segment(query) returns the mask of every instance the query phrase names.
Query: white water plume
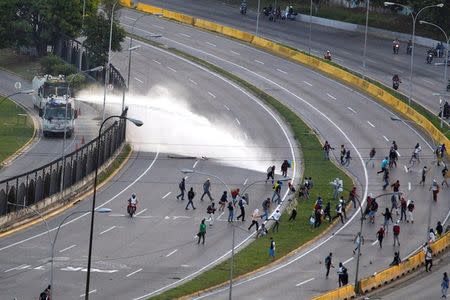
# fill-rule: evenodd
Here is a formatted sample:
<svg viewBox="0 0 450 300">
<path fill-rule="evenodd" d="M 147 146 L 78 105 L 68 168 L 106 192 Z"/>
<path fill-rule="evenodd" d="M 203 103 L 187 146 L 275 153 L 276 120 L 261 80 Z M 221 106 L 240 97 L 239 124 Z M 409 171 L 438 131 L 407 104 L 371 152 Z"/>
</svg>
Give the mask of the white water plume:
<svg viewBox="0 0 450 300">
<path fill-rule="evenodd" d="M 160 151 L 164 153 L 201 158 L 215 159 L 226 165 L 249 169 L 265 173 L 269 164 L 274 164 L 271 151 L 262 141 L 253 141 L 240 129 L 236 128 L 231 117 L 222 116 L 217 113 L 208 112 L 208 118 L 194 111 L 195 103 L 190 104 L 187 100 L 170 92 L 168 88 L 160 86 L 155 86 L 145 95 L 126 94 L 126 104 L 129 108 L 128 113 L 129 117 L 141 120 L 145 123 L 142 127 L 137 127 L 130 124 L 127 127 L 127 138 L 138 150 L 150 152 Z M 86 90 L 79 93 L 78 100 L 98 104 L 101 109 L 103 97 L 103 91 Z M 122 95 L 108 95 L 106 108 L 108 113 L 120 114 Z M 202 104 L 197 103 L 201 108 Z"/>
</svg>

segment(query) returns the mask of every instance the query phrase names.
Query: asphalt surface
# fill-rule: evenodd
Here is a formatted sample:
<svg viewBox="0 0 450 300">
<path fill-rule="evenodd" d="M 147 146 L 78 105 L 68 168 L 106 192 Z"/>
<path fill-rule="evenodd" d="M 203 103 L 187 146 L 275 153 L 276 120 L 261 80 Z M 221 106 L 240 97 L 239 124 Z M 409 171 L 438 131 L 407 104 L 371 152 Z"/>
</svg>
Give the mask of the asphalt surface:
<svg viewBox="0 0 450 300">
<path fill-rule="evenodd" d="M 54 160 L 62 155 L 63 141 L 62 137 L 55 137 L 43 138 L 40 127 L 36 134 L 36 138 L 33 144 L 26 152 L 22 153 L 12 162 L 8 165 L 0 169 L 0 181 L 32 170 L 44 165 Z M 78 147 L 82 145 L 82 139 L 86 142 L 90 141 L 96 134 L 98 126 L 97 114 L 94 108 L 83 103 L 77 103 L 81 111 L 80 115 L 76 121 L 75 131 L 71 138 L 66 139 L 65 154 L 72 152 Z M 18 81 L 22 83 L 22 90 L 32 89 L 31 84 L 7 72 L 0 71 L 0 93 L 7 95 L 15 92 L 14 83 Z M 25 107 L 29 113 L 40 122 L 40 118 L 33 106 L 31 95 L 17 95 L 12 98 Z"/>
<path fill-rule="evenodd" d="M 192 112 L 211 120 L 211 127 L 218 123 L 229 123 L 234 136 L 247 136 L 249 145 L 244 151 L 260 150 L 263 156 L 253 158 L 262 170 L 248 169 L 239 166 L 245 155 L 237 156 L 225 146 L 221 151 L 221 160 L 210 157 L 203 159 L 171 159 L 167 153 L 141 151 L 151 142 L 151 135 L 146 142 L 138 139 L 134 144 L 136 152 L 120 173 L 97 194 L 97 203 L 112 209 L 112 213 L 97 216 L 94 236 L 93 273 L 91 279 L 91 297 L 101 299 L 128 299 L 138 297 L 152 290 L 172 283 L 215 261 L 229 250 L 231 243 L 231 226 L 226 222 L 227 214 L 216 213 L 216 217 L 221 217 L 208 229 L 205 245 L 197 245 L 194 238 L 210 200 L 199 201 L 201 190 L 205 177 L 193 174 L 187 178 L 187 187 L 193 186 L 198 195 L 194 200 L 196 210 L 185 210 L 186 201 L 177 200 L 178 183 L 182 176 L 180 169 L 187 168 L 217 174 L 232 187 L 243 188 L 256 180 L 264 179 L 268 163 L 275 159 L 278 170 L 281 159 L 292 158 L 292 152 L 298 157 L 297 150 L 290 147 L 287 138 L 291 139 L 289 131 L 284 132 L 268 111 L 250 96 L 234 86 L 193 65 L 157 50 L 143 46 L 134 54 L 132 78 L 137 78 L 131 86 L 134 93 L 145 94 L 150 87 L 157 85 L 171 87 L 173 94 L 171 101 L 176 102 L 178 97 L 182 97 L 190 104 Z M 0 292 L 4 298 L 32 299 L 49 283 L 49 241 L 44 228 L 41 224 L 0 240 L 1 259 Z M 88 238 L 89 227 L 88 214 L 83 216 L 62 229 L 55 247 L 54 286 L 54 299 L 77 299 L 83 294 Z M 257 184 L 249 190 L 250 204 L 247 208 L 247 215 L 256 207 L 260 207 L 260 199 L 271 195 L 271 184 Z M 136 193 L 140 202 L 136 217 L 132 219 L 126 216 L 126 202 L 132 192 Z M 49 221 L 50 228 L 54 228 L 67 216 L 74 211 L 84 211 L 89 209 L 90 201 L 83 201 L 71 210 Z M 236 244 L 248 239 L 248 220 L 236 227 Z M 212 177 L 212 193 L 214 198 L 219 198 L 225 187 Z M 116 54 L 113 61 L 123 72 L 127 54 Z M 152 130 L 152 113 L 144 121 L 143 131 Z M 129 114 L 134 116 L 141 107 L 130 104 Z M 174 117 L 172 127 L 183 127 Z M 20 282 L 28 282 L 24 289 Z M 289 176 L 295 175 L 291 169 Z M 134 99 L 129 98 L 128 105 Z M 167 135 L 171 133 L 168 126 Z"/>
<path fill-rule="evenodd" d="M 367 42 L 366 63 L 367 70 L 366 75 L 391 87 L 393 74 L 398 74 L 402 81 L 399 90 L 409 97 L 410 56 L 406 54 L 406 47 L 407 41 L 401 41 L 400 55 L 392 54 L 392 40 L 376 37 L 369 34 Z M 311 53 L 322 57 L 326 50 L 331 50 L 333 59 L 336 63 L 361 73 L 363 64 L 364 34 L 355 32 L 350 32 L 313 24 L 312 26 Z M 174 0 L 143 0 L 142 2 L 184 13 L 234 27 L 252 33 L 256 32 L 256 11 L 248 10 L 247 15 L 243 16 L 239 13 L 239 8 L 220 1 L 198 0 L 194 1 Z M 430 66 L 425 61 L 427 47 L 417 46 L 414 53 L 413 94 L 413 99 L 417 101 L 432 111 L 437 113 L 439 109 L 439 98 L 432 93 L 444 93 L 446 86 L 444 82 L 444 66 L 433 63 L 443 63 L 443 59 L 435 58 Z M 275 22 L 271 22 L 265 17 L 261 16 L 259 24 L 259 35 L 297 48 L 304 51 L 309 52 L 309 24 L 298 21 L 282 20 Z M 417 22 L 416 26 L 425 26 Z"/>
<path fill-rule="evenodd" d="M 425 238 L 430 196 L 428 188 L 418 186 L 421 167 L 413 167 L 411 172 L 405 172 L 412 149 L 416 142 L 420 142 L 424 148 L 423 157 L 427 165 L 431 166 L 433 159 L 431 149 L 423 139 L 431 143 L 426 137 L 416 133 L 407 124 L 390 120 L 392 114 L 382 106 L 353 90 L 300 66 L 242 44 L 199 30 L 155 18 L 142 18 L 135 32 L 144 35 L 163 34 L 162 42 L 205 59 L 224 68 L 249 81 L 286 103 L 298 113 L 325 139 L 335 146 L 345 143 L 353 152 L 353 160 L 348 169 L 359 181 L 358 189 L 361 196 L 368 192 L 378 195 L 382 193 L 380 186 L 381 179 L 370 166 L 366 172 L 358 156 L 366 160 L 371 147 L 377 148 L 377 165 L 387 152 L 393 139 L 399 146 L 400 160 L 399 167 L 391 172 L 391 180 L 399 179 L 408 198 L 415 200 L 417 209 L 415 215 L 416 220 L 414 225 L 402 224 L 401 246 L 400 250 L 402 258 L 414 251 Z M 322 262 L 331 249 L 334 253 L 334 263 L 345 262 L 350 272 L 350 282 L 354 280 L 355 260 L 352 256 L 353 240 L 359 228 L 357 216 L 352 222 L 323 237 L 319 242 L 302 250 L 290 260 L 288 265 L 274 267 L 265 276 L 264 272 L 251 276 L 252 280 L 239 282 L 234 290 L 235 297 L 246 299 L 267 299 L 279 296 L 281 292 L 286 299 L 294 299 L 301 295 L 305 298 L 336 287 L 336 277 L 325 281 Z M 365 276 L 389 265 L 392 260 L 393 254 L 391 232 L 387 237 L 384 249 L 379 250 L 378 245 L 374 244 L 376 232 L 382 223 L 381 216 L 378 215 L 376 224 L 364 224 L 363 233 L 367 241 L 362 250 L 360 276 Z M 439 201 L 432 209 L 432 224 L 445 219 L 450 205 L 444 201 Z M 122 11 L 123 23 L 130 25 L 138 14 Z M 379 213 L 391 205 L 388 197 L 384 197 L 379 201 L 380 205 Z M 228 291 L 221 291 L 208 297 L 216 299 L 228 297 Z M 433 168 L 428 177 L 428 186 L 433 175 L 440 180 L 439 170 Z M 442 189 L 441 199 L 448 199 L 448 189 Z"/>
</svg>

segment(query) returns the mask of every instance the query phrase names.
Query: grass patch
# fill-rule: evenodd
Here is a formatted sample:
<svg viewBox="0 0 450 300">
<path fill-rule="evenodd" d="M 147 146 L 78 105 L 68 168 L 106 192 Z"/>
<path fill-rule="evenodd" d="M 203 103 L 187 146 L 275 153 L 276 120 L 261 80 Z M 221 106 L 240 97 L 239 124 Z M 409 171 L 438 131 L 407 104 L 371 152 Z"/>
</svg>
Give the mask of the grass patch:
<svg viewBox="0 0 450 300">
<path fill-rule="evenodd" d="M 315 200 L 320 194 L 325 202 L 330 201 L 333 212 L 337 201 L 332 200 L 332 190 L 329 182 L 335 177 L 343 178 L 345 187 L 351 187 L 352 180 L 341 170 L 331 162 L 324 160 L 319 139 L 311 129 L 292 111 L 286 106 L 271 96 L 265 93 L 249 83 L 230 73 L 205 61 L 173 48 L 168 48 L 171 52 L 195 62 L 241 85 L 278 112 L 294 132 L 295 137 L 302 147 L 304 172 L 305 176 L 311 176 L 314 181 L 314 187 L 312 191 L 310 200 L 301 200 L 295 199 L 290 206 L 296 205 L 298 213 L 296 222 L 287 223 L 289 211 L 285 211 L 281 219 L 280 232 L 273 234 L 271 233 L 266 237 L 255 240 L 244 249 L 235 255 L 234 276 L 237 277 L 264 266 L 271 262 L 268 255 L 269 237 L 273 237 L 277 245 L 277 258 L 286 255 L 325 230 L 329 226 L 328 222 L 317 228 L 311 228 L 309 221 Z M 172 299 L 181 297 L 228 281 L 229 275 L 230 262 L 227 260 L 187 282 L 175 288 L 153 297 L 150 299 Z M 147 39 L 135 37 L 149 43 Z M 322 170 L 327 170 L 326 175 Z"/>
<path fill-rule="evenodd" d="M 126 144 L 125 144 L 121 151 L 112 163 L 102 172 L 98 175 L 98 184 L 99 184 L 109 178 L 111 174 L 119 168 L 124 161 L 129 155 L 131 151 L 131 147 L 128 143 Z"/>
<path fill-rule="evenodd" d="M 11 155 L 13 154 L 25 144 L 29 141 L 33 134 L 34 127 L 31 119 L 23 108 L 12 101 L 7 99 L 0 104 L 0 162 L 2 162 Z M 24 114 L 27 116 L 22 116 L 18 114 Z M 4 96 L 0 96 L 1 100 Z"/>
<path fill-rule="evenodd" d="M 21 55 L 17 53 L 10 49 L 0 49 L 0 68 L 2 68 L 18 75 L 26 80 L 31 81 L 35 75 L 39 73 L 41 69 L 40 60 L 36 58 L 25 55 Z"/>
</svg>

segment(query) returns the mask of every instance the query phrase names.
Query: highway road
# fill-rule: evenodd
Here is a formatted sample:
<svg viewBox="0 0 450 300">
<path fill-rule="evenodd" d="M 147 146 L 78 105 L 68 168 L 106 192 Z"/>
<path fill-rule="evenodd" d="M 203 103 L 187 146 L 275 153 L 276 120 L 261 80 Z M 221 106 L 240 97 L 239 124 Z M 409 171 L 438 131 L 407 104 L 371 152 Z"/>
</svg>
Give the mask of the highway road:
<svg viewBox="0 0 450 300">
<path fill-rule="evenodd" d="M 39 128 L 36 139 L 32 145 L 26 152 L 22 153 L 10 164 L 0 169 L 0 181 L 8 178 L 17 175 L 27 172 L 44 165 L 52 161 L 61 156 L 63 144 L 61 137 L 49 138 L 42 137 L 42 133 Z M 80 147 L 83 137 L 86 143 L 91 140 L 96 134 L 98 126 L 97 113 L 92 107 L 83 103 L 78 103 L 82 113 L 76 121 L 76 127 L 74 135 L 66 140 L 65 154 L 69 153 L 75 150 L 77 145 Z M 31 89 L 31 84 L 16 76 L 4 71 L 0 71 L 0 93 L 7 95 L 15 92 L 14 83 L 18 81 L 22 83 L 22 90 Z M 31 95 L 17 95 L 12 98 L 26 108 L 30 114 L 40 122 L 37 112 L 33 107 Z"/>
<path fill-rule="evenodd" d="M 205 177 L 193 174 L 188 176 L 187 185 L 198 193 L 194 201 L 197 210 L 185 210 L 186 201 L 177 200 L 178 183 L 182 176 L 180 169 L 189 168 L 218 175 L 232 187 L 246 187 L 256 180 L 264 179 L 267 166 L 273 162 L 279 167 L 282 159 L 293 159 L 297 167 L 288 174 L 297 179 L 300 165 L 297 151 L 290 133 L 275 115 L 256 99 L 236 86 L 190 63 L 158 50 L 142 46 L 133 56 L 133 95 L 126 98 L 130 116 L 144 117 L 143 135 L 136 129 L 133 139 L 136 152 L 120 173 L 97 194 L 98 205 L 113 209 L 111 214 L 96 217 L 91 297 L 95 299 L 128 299 L 138 297 L 153 289 L 168 285 L 214 262 L 231 248 L 231 226 L 226 222 L 227 214 L 217 213 L 215 224 L 208 228 L 205 245 L 197 245 L 194 238 L 210 200 L 198 201 Z M 4 298 L 31 299 L 49 283 L 49 241 L 44 228 L 41 224 L 0 240 L 0 293 Z M 88 240 L 88 214 L 79 214 L 68 226 L 63 228 L 55 247 L 54 299 L 77 299 L 83 294 Z M 260 206 L 261 198 L 271 195 L 271 185 L 261 183 L 249 189 L 250 201 L 247 213 Z M 193 146 L 202 149 L 195 159 L 169 158 L 168 154 L 178 154 L 179 140 L 183 148 Z M 174 136 L 160 145 L 155 152 L 148 150 L 160 137 L 146 134 L 163 121 L 164 136 Z M 136 217 L 132 219 L 125 215 L 126 203 L 132 192 L 136 193 L 140 202 Z M 89 210 L 90 201 L 83 201 L 71 210 L 49 221 L 50 228 L 54 228 L 71 212 Z M 248 239 L 248 220 L 242 224 L 237 224 L 236 244 Z M 225 188 L 212 177 L 212 196 L 217 199 Z M 163 98 L 146 94 L 154 86 L 170 92 Z M 127 53 L 114 55 L 114 63 L 123 71 Z M 185 127 L 193 130 L 186 139 L 177 132 Z M 223 142 L 217 152 L 217 137 L 211 134 L 216 134 Z M 237 145 L 228 144 L 230 132 Z M 91 93 L 95 99 L 102 93 Z M 107 97 L 108 104 L 113 101 L 114 97 Z M 80 98 L 91 101 L 87 95 Z M 27 287 L 23 288 L 22 282 L 27 282 Z M 205 152 L 207 159 L 200 159 Z M 157 106 L 160 100 L 163 106 Z"/>
<path fill-rule="evenodd" d="M 395 72 L 400 76 L 402 83 L 399 90 L 406 95 L 409 95 L 409 80 L 410 56 L 406 54 L 406 41 L 401 41 L 400 55 L 393 55 L 392 50 L 392 40 L 369 35 L 367 43 L 366 75 L 389 86 L 392 86 L 392 77 Z M 361 73 L 362 71 L 364 37 L 363 33 L 351 32 L 313 24 L 312 26 L 311 53 L 322 57 L 326 50 L 331 50 L 334 62 Z M 256 27 L 256 12 L 249 10 L 246 16 L 242 16 L 239 12 L 239 8 L 220 1 L 198 0 L 194 1 L 174 0 L 144 0 L 139 2 L 151 4 L 231 26 L 248 32 L 255 33 Z M 437 113 L 439 109 L 439 98 L 432 93 L 442 93 L 445 87 L 443 82 L 444 74 L 444 65 L 434 65 L 435 62 L 442 63 L 444 59 L 435 59 L 432 65 L 427 65 L 425 61 L 426 48 L 418 45 L 415 50 L 413 84 L 413 98 L 431 110 Z M 267 18 L 261 17 L 259 25 L 259 35 L 292 46 L 304 51 L 309 52 L 309 24 L 298 21 L 284 21 L 270 22 Z M 426 26 L 417 22 L 416 26 Z"/>
<path fill-rule="evenodd" d="M 424 148 L 423 156 L 427 165 L 431 166 L 432 157 L 431 142 L 405 123 L 391 121 L 392 113 L 365 96 L 332 80 L 326 79 L 319 74 L 293 63 L 255 49 L 243 44 L 192 28 L 151 17 L 143 17 L 139 23 L 135 32 L 144 35 L 163 34 L 162 42 L 205 59 L 224 68 L 249 81 L 286 103 L 300 115 L 325 139 L 333 145 L 346 144 L 353 152 L 353 160 L 348 170 L 357 178 L 361 197 L 369 192 L 377 195 L 383 193 L 380 186 L 381 179 L 371 167 L 367 170 L 361 160 L 367 158 L 370 147 L 377 148 L 377 164 L 387 152 L 393 140 L 399 145 L 400 161 L 399 167 L 392 171 L 391 179 L 399 179 L 408 198 L 416 201 L 417 212 L 415 225 L 402 224 L 401 251 L 402 258 L 415 250 L 425 237 L 430 195 L 427 188 L 418 186 L 421 167 L 414 167 L 411 172 L 406 172 L 405 167 L 408 163 L 411 151 L 416 142 L 420 142 Z M 354 216 L 352 220 L 329 235 L 325 236 L 317 243 L 304 249 L 288 261 L 286 266 L 271 268 L 268 274 L 261 273 L 251 277 L 251 281 L 242 280 L 234 291 L 236 297 L 266 299 L 278 296 L 281 290 L 286 298 L 308 297 L 338 286 L 336 279 L 324 280 L 323 267 L 321 263 L 330 250 L 334 250 L 335 264 L 340 261 L 345 262 L 350 272 L 350 281 L 354 280 L 355 260 L 352 255 L 353 245 L 352 241 L 358 230 L 358 216 Z M 375 243 L 375 233 L 382 223 L 381 215 L 375 224 L 365 224 L 363 232 L 367 241 L 362 251 L 360 276 L 368 275 L 386 266 L 391 262 L 394 250 L 391 245 L 380 250 Z M 446 201 L 440 201 L 432 209 L 432 224 L 447 217 L 449 205 Z M 138 13 L 122 11 L 122 19 L 126 28 L 138 17 Z M 380 212 L 391 205 L 389 198 L 385 197 L 380 202 Z M 209 296 L 214 299 L 227 297 L 227 291 Z M 433 167 L 429 178 L 434 177 L 439 178 L 439 170 Z M 448 189 L 444 189 L 441 195 L 443 200 L 448 196 Z M 390 234 L 385 244 L 392 243 Z M 275 280 L 277 289 L 272 284 Z"/>
</svg>

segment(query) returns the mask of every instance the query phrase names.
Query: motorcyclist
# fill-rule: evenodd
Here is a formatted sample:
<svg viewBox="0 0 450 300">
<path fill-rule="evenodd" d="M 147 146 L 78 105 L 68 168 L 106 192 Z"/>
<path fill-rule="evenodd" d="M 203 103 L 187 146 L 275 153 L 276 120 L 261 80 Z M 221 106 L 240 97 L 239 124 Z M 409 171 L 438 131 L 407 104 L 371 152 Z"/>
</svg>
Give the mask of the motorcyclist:
<svg viewBox="0 0 450 300">
<path fill-rule="evenodd" d="M 400 78 L 399 78 L 398 74 L 394 74 L 392 78 L 393 86 L 394 89 L 398 89 L 399 85 L 401 82 Z"/>
<path fill-rule="evenodd" d="M 393 42 L 393 50 L 394 54 L 398 54 L 398 50 L 400 45 L 400 43 L 397 37 Z"/>
<path fill-rule="evenodd" d="M 134 208 L 135 210 L 138 202 L 138 201 L 135 193 L 134 192 L 128 200 L 128 207 L 130 208 Z"/>
<path fill-rule="evenodd" d="M 412 52 L 412 39 L 409 39 L 407 46 L 407 54 L 411 54 Z"/>
<path fill-rule="evenodd" d="M 431 63 L 433 59 L 434 54 L 432 53 L 436 50 L 432 49 L 428 49 L 430 50 L 427 50 L 426 57 L 426 61 L 428 64 L 432 64 Z"/>
<path fill-rule="evenodd" d="M 242 0 L 240 6 L 240 10 L 241 14 L 246 14 L 247 8 L 247 4 L 246 0 Z"/>
<path fill-rule="evenodd" d="M 331 54 L 330 50 L 327 50 L 325 54 L 324 55 L 324 59 L 330 60 L 331 62 Z"/>
</svg>

